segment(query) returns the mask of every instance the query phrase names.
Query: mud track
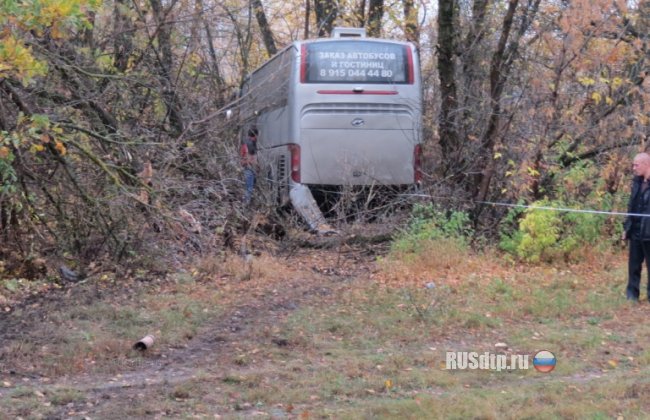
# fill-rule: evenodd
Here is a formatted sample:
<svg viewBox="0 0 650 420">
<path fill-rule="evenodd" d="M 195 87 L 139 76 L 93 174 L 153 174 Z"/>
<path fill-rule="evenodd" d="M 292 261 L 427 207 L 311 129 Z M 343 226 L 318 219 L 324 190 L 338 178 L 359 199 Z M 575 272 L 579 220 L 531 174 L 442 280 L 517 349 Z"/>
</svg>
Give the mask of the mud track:
<svg viewBox="0 0 650 420">
<path fill-rule="evenodd" d="M 32 296 L 13 309 L 20 316 L 0 316 L 0 383 L 7 380 L 12 386 L 0 388 L 0 398 L 11 394 L 19 383 L 44 392 L 60 389 L 73 389 L 86 394 L 85 401 L 94 401 L 95 408 L 108 400 L 134 398 L 134 390 L 180 384 L 204 374 L 225 377 L 231 369 L 242 371 L 242 367 L 233 364 L 233 355 L 237 354 L 242 343 L 254 343 L 257 347 L 274 346 L 290 348 L 293 344 L 286 338 L 273 333 L 274 326 L 280 325 L 289 314 L 301 307 L 324 303 L 356 281 L 366 278 L 377 252 L 383 252 L 384 245 L 371 244 L 375 242 L 383 243 L 387 235 L 368 240 L 353 235 L 350 239 L 304 237 L 284 246 L 275 257 L 286 261 L 286 265 L 303 265 L 306 269 L 299 275 L 292 274 L 281 284 L 270 284 L 260 292 L 249 294 L 245 282 L 236 285 L 230 300 L 234 304 L 224 307 L 220 314 L 206 323 L 195 336 L 181 347 L 157 349 L 136 360 L 131 360 L 133 364 L 111 374 L 87 372 L 78 375 L 48 378 L 38 372 L 25 372 L 3 363 L 2 344 L 24 339 L 38 346 L 47 345 L 52 338 L 34 331 L 43 331 L 41 325 L 51 322 L 49 314 L 60 307 L 91 303 L 101 300 L 112 302 L 124 302 L 132 299 L 129 289 L 101 289 L 91 282 L 73 285 L 41 295 Z M 65 417 L 70 407 L 60 407 L 57 415 Z"/>
</svg>

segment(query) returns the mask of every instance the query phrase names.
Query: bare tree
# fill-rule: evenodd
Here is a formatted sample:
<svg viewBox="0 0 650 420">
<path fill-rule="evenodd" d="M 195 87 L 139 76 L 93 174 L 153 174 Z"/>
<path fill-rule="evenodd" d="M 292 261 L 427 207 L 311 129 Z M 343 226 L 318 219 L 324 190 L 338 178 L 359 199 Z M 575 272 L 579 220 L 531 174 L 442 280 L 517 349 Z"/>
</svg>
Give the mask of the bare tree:
<svg viewBox="0 0 650 420">
<path fill-rule="evenodd" d="M 457 20 L 458 8 L 456 0 L 438 0 L 439 11 L 438 22 L 438 68 L 440 83 L 441 106 L 439 120 L 439 127 L 440 143 L 442 154 L 442 161 L 447 163 L 442 172 L 446 173 L 457 167 L 460 158 L 457 154 L 459 147 L 459 135 L 456 124 L 458 108 L 458 102 L 456 80 L 456 71 L 455 62 L 457 33 L 458 29 L 456 25 Z"/>
<path fill-rule="evenodd" d="M 263 41 L 266 49 L 269 56 L 273 56 L 277 53 L 277 49 L 275 43 L 272 31 L 268 22 L 261 0 L 251 0 L 253 9 L 255 13 L 256 17 L 262 36 Z"/>
<path fill-rule="evenodd" d="M 209 23 L 205 16 L 204 9 L 203 0 L 196 0 L 196 6 L 198 18 L 203 25 L 205 33 L 205 42 L 207 46 L 210 59 L 210 63 L 209 68 L 216 84 L 217 92 L 217 96 L 216 100 L 217 106 L 222 106 L 225 99 L 224 96 L 226 85 L 220 69 L 219 58 L 214 43 L 214 37 Z"/>
<path fill-rule="evenodd" d="M 474 185 L 478 187 L 474 196 L 477 201 L 484 201 L 487 196 L 491 181 L 495 171 L 494 148 L 499 135 L 498 130 L 499 123 L 502 116 L 501 100 L 503 92 L 519 48 L 521 39 L 535 19 L 541 0 L 529 0 L 524 8 L 518 29 L 514 36 L 510 38 L 516 9 L 519 4 L 519 0 L 509 0 L 508 8 L 504 16 L 499 40 L 491 61 L 490 72 L 490 103 L 491 111 L 486 129 L 481 142 L 483 146 L 483 159 L 481 159 L 477 169 L 481 171 Z"/>
<path fill-rule="evenodd" d="M 163 95 L 167 108 L 167 114 L 171 125 L 176 135 L 180 135 L 184 130 L 184 123 L 181 109 L 181 105 L 175 89 L 173 72 L 174 56 L 172 52 L 171 39 L 171 31 L 173 27 L 167 20 L 167 14 L 175 4 L 173 1 L 167 10 L 163 8 L 161 0 L 149 0 L 157 26 L 156 30 L 158 45 L 158 49 L 156 49 L 156 56 L 159 66 L 162 79 L 164 86 Z"/>
<path fill-rule="evenodd" d="M 324 37 L 329 36 L 332 30 L 334 22 L 338 16 L 338 8 L 336 2 L 333 0 L 314 0 L 316 18 L 316 22 L 318 27 L 318 37 Z"/>
</svg>

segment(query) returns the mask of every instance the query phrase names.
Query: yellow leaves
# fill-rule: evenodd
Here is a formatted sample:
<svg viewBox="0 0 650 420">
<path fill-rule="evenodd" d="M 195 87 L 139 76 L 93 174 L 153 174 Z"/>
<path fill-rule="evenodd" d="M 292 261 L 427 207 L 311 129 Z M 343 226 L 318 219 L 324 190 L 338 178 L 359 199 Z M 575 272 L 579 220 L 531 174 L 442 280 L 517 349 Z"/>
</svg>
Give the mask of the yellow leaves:
<svg viewBox="0 0 650 420">
<path fill-rule="evenodd" d="M 193 76 L 195 76 L 198 74 L 198 70 L 200 67 L 203 61 L 202 57 L 198 54 L 194 52 L 189 55 L 187 62 L 188 62 L 188 69 L 189 73 Z"/>
<path fill-rule="evenodd" d="M 8 36 L 0 39 L 0 77 L 17 76 L 26 85 L 33 77 L 46 74 L 47 67 L 44 63 L 34 58 L 30 48 L 24 47 L 19 40 L 12 36 Z"/>
<path fill-rule="evenodd" d="M 601 76 L 596 79 L 586 76 L 581 76 L 576 79 L 581 85 L 587 88 L 594 88 L 592 89 L 587 89 L 592 92 L 587 94 L 589 99 L 594 105 L 599 105 L 603 102 L 609 106 L 611 106 L 615 104 L 614 98 L 602 92 L 606 91 L 611 93 L 613 89 L 620 88 L 625 83 L 625 79 L 618 77 L 609 78 Z"/>
<path fill-rule="evenodd" d="M 50 29 L 50 35 L 54 37 L 63 37 L 65 34 L 65 27 L 69 24 L 86 24 L 85 10 L 93 9 L 100 3 L 95 1 L 79 0 L 37 0 L 34 9 L 28 10 L 21 16 L 24 24 L 31 24 L 36 29 Z"/>
<path fill-rule="evenodd" d="M 612 86 L 613 88 L 617 88 L 621 86 L 623 83 L 623 79 L 619 77 L 614 77 L 612 80 Z"/>
<path fill-rule="evenodd" d="M 51 122 L 48 116 L 43 114 L 35 114 L 28 116 L 19 113 L 17 128 L 10 133 L 6 133 L 0 132 L 0 144 L 2 151 L 3 159 L 7 155 L 12 158 L 11 153 L 4 150 L 7 146 L 12 146 L 17 149 L 27 151 L 32 154 L 36 154 L 47 150 L 46 145 L 53 144 L 54 150 L 50 149 L 51 152 L 57 151 L 59 155 L 63 156 L 67 154 L 67 148 L 65 144 L 67 140 L 67 136 L 61 127 Z"/>
<path fill-rule="evenodd" d="M 599 104 L 600 103 L 602 99 L 602 95 L 598 92 L 593 92 L 591 96 L 591 99 L 597 104 Z"/>
<path fill-rule="evenodd" d="M 58 18 L 67 16 L 71 15 L 74 9 L 78 9 L 79 6 L 79 2 L 72 0 L 41 0 L 43 7 L 40 14 L 43 19 L 50 19 L 53 21 Z"/>
<path fill-rule="evenodd" d="M 538 177 L 540 176 L 540 172 L 536 169 L 532 167 L 528 166 L 530 167 L 527 167 L 527 171 L 528 175 L 532 176 L 533 177 Z"/>
<path fill-rule="evenodd" d="M 58 5 L 50 5 L 44 9 L 42 14 L 39 17 L 39 21 L 41 21 L 43 26 L 49 29 L 49 35 L 54 39 L 60 39 L 65 38 L 66 32 L 66 23 L 65 19 L 67 11 L 65 10 L 59 10 L 55 8 Z"/>
<path fill-rule="evenodd" d="M 586 76 L 580 76 L 582 77 L 578 77 L 578 82 L 584 86 L 588 87 L 589 86 L 593 86 L 596 82 L 594 79 Z"/>
<path fill-rule="evenodd" d="M 1 146 L 0 149 L 0 159 L 7 159 L 10 155 L 10 150 L 9 148 L 5 146 Z"/>
<path fill-rule="evenodd" d="M 385 388 L 386 391 L 390 391 L 393 386 L 393 382 L 389 379 L 387 379 L 384 384 Z"/>
<path fill-rule="evenodd" d="M 22 2 L 18 0 L 2 0 L 3 11 L 0 15 L 0 77 L 17 77 L 25 84 L 35 77 L 46 74 L 47 68 L 45 63 L 34 57 L 31 48 L 26 47 L 23 37 L 30 32 L 39 36 L 47 32 L 50 37 L 57 39 L 63 38 L 74 32 L 69 30 L 76 26 L 89 26 L 85 11 L 96 7 L 100 1 L 92 0 L 36 0 L 28 2 Z"/>
</svg>

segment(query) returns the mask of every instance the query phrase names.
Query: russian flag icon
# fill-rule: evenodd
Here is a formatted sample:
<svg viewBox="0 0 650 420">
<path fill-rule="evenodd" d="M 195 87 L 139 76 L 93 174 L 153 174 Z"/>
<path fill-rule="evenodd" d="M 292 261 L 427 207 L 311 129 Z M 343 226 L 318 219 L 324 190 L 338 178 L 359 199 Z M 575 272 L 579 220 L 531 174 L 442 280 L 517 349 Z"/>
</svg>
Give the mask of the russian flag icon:
<svg viewBox="0 0 650 420">
<path fill-rule="evenodd" d="M 556 364 L 556 359 L 553 353 L 543 350 L 534 355 L 533 364 L 536 370 L 540 372 L 546 373 L 550 372 L 555 368 Z"/>
</svg>

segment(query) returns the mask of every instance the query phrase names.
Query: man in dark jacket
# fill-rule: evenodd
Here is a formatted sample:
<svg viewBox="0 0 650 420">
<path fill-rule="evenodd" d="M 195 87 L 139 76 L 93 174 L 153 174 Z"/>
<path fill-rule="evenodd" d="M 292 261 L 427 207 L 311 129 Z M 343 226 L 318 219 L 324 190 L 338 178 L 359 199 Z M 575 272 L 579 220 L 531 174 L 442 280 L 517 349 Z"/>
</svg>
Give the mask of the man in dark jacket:
<svg viewBox="0 0 650 420">
<path fill-rule="evenodd" d="M 624 225 L 623 240 L 629 240 L 628 281 L 626 295 L 628 300 L 638 301 L 640 294 L 640 285 L 642 266 L 645 259 L 648 273 L 647 297 L 650 301 L 650 218 L 639 216 L 627 216 Z M 628 207 L 628 213 L 635 214 L 650 215 L 650 155 L 646 153 L 640 153 L 633 159 L 633 171 L 634 175 Z"/>
</svg>

